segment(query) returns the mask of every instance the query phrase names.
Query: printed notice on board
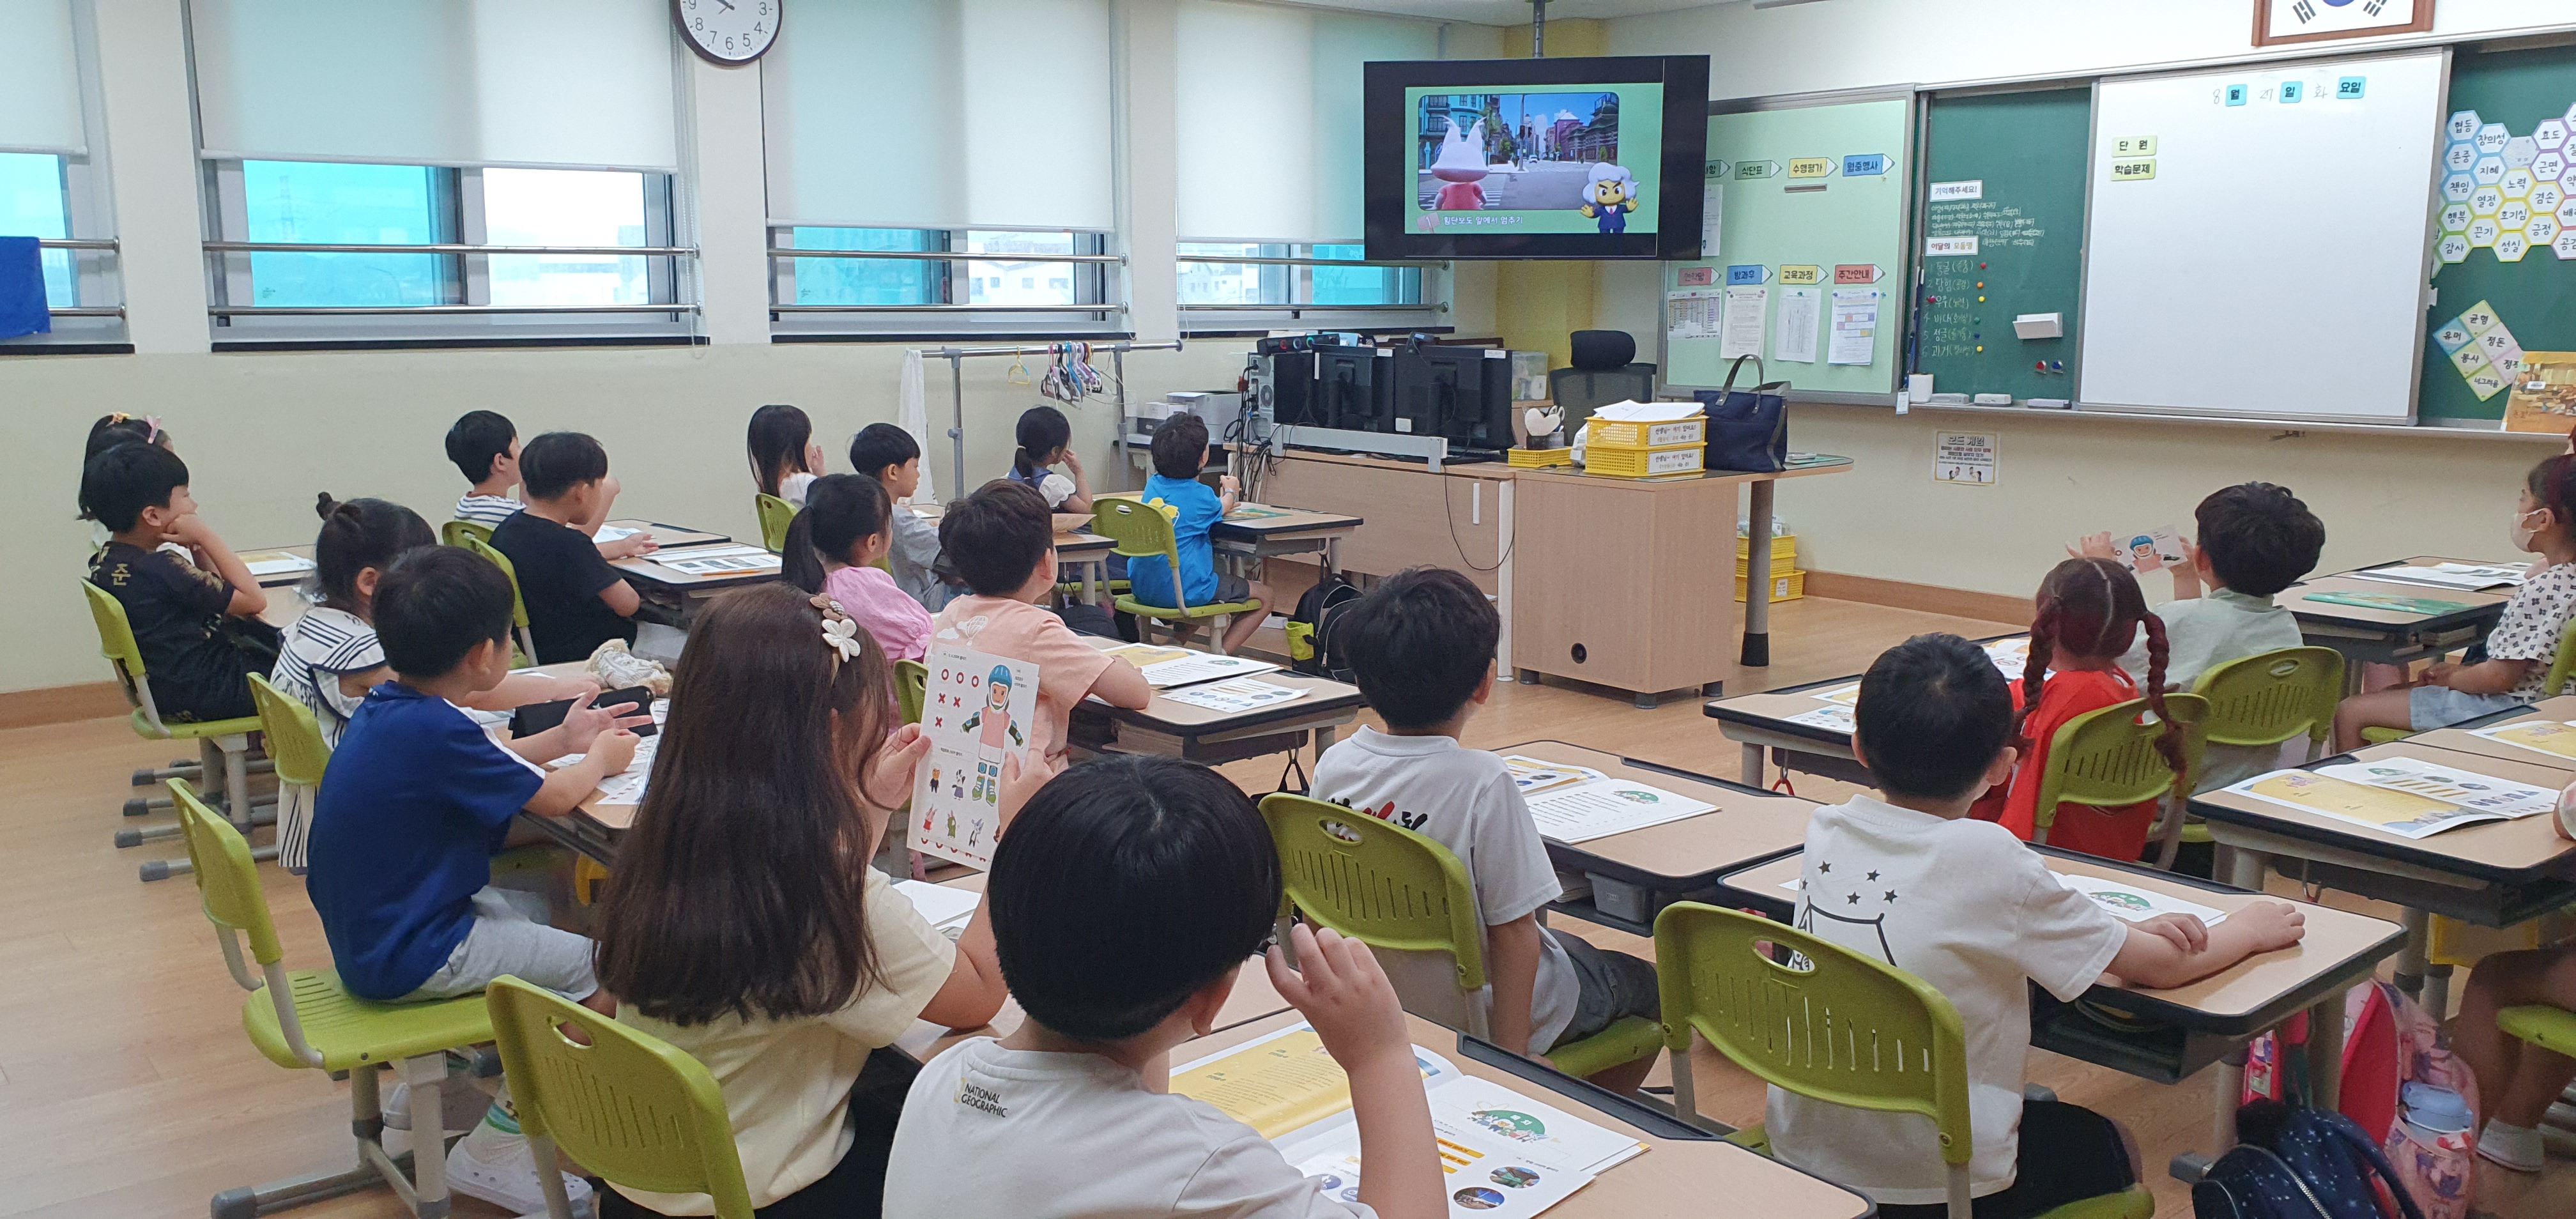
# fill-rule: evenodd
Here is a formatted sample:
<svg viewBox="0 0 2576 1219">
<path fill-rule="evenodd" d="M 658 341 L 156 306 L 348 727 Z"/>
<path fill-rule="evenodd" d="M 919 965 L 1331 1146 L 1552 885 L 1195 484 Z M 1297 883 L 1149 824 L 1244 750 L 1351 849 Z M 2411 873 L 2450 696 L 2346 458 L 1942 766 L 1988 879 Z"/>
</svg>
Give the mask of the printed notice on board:
<svg viewBox="0 0 2576 1219">
<path fill-rule="evenodd" d="M 1930 202 L 1973 200 L 1982 200 L 1983 180 L 1968 180 L 1964 181 L 1938 182 L 1929 185 L 1927 197 Z"/>
<path fill-rule="evenodd" d="M 1832 294 L 1832 329 L 1827 363 L 1837 365 L 1866 365 L 1874 362 L 1875 336 L 1880 307 L 1880 293 L 1874 289 L 1837 289 Z"/>
<path fill-rule="evenodd" d="M 1732 359 L 1747 355 L 1760 356 L 1767 322 L 1769 289 L 1765 287 L 1736 287 L 1726 289 L 1722 335 L 1719 355 L 1721 359 Z"/>
<path fill-rule="evenodd" d="M 1935 481 L 1985 486 L 1995 484 L 1997 471 L 1996 435 L 1942 432 L 1936 435 L 1936 457 L 1933 477 Z"/>
<path fill-rule="evenodd" d="M 1722 219 L 1724 195 L 1723 181 L 1712 180 L 1704 183 L 1703 216 L 1700 258 L 1712 260 L 1720 257 Z"/>
<path fill-rule="evenodd" d="M 1790 287 L 1782 289 L 1774 347 L 1774 357 L 1783 361 L 1813 363 L 1817 358 L 1821 297 L 1821 289 L 1806 287 Z"/>
</svg>

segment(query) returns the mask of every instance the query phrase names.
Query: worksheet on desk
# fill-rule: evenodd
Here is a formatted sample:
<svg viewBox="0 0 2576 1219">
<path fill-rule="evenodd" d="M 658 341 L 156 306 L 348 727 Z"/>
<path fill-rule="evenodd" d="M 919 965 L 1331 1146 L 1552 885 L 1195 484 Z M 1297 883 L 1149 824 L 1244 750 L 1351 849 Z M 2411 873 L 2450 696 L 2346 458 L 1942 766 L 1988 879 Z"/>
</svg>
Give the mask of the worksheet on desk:
<svg viewBox="0 0 2576 1219">
<path fill-rule="evenodd" d="M 1548 789 L 1527 798 L 1526 803 L 1542 836 L 1571 844 L 1672 822 L 1715 810 L 1715 805 L 1641 783 L 1615 777 Z"/>
</svg>

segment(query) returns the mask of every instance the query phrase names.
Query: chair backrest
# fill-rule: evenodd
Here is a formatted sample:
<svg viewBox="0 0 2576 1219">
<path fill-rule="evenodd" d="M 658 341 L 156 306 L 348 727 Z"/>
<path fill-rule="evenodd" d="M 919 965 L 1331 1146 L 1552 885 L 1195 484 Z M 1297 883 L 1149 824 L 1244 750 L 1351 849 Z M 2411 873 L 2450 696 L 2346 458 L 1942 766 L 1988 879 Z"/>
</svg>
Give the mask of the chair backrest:
<svg viewBox="0 0 2576 1219">
<path fill-rule="evenodd" d="M 237 931 L 248 938 L 254 960 L 266 967 L 282 960 L 283 953 L 249 845 L 237 829 L 203 802 L 194 788 L 184 779 L 167 780 L 206 915 L 226 937 Z"/>
<path fill-rule="evenodd" d="M 756 510 L 765 548 L 773 552 L 784 552 L 789 527 L 797 510 L 789 501 L 775 495 L 755 492 Z"/>
<path fill-rule="evenodd" d="M 906 724 L 916 724 L 920 722 L 926 696 L 927 668 L 923 662 L 905 659 L 895 661 L 897 703 Z"/>
<path fill-rule="evenodd" d="M 753 1213 L 724 1099 L 715 1078 L 697 1059 L 664 1042 L 511 976 L 495 980 L 485 992 L 492 1027 L 522 1129 L 533 1138 L 550 1138 L 575 1161 L 613 1183 L 652 1192 L 709 1195 L 723 1219 L 752 1219 Z M 587 1045 L 566 1037 L 565 1028 L 579 1030 Z"/>
<path fill-rule="evenodd" d="M 280 782 L 319 790 L 331 753 L 310 707 L 276 689 L 265 677 L 252 673 L 248 679 L 265 738 L 265 748 Z"/>
<path fill-rule="evenodd" d="M 441 526 L 441 543 L 452 547 L 464 545 L 462 539 L 470 538 L 488 544 L 492 531 L 491 527 L 480 523 L 461 519 L 451 519 Z"/>
<path fill-rule="evenodd" d="M 529 620 L 516 576 L 514 564 L 505 554 L 490 544 L 487 538 L 468 534 L 459 536 L 456 545 L 491 562 L 510 578 L 513 598 L 512 619 L 514 628 L 527 629 Z"/>
<path fill-rule="evenodd" d="M 2058 805 L 2068 803 L 2097 807 L 2116 807 L 2156 800 L 2171 791 L 2176 777 L 2155 746 L 2166 725 L 2151 715 L 2143 697 L 2080 715 L 2061 726 L 2053 736 L 2040 784 L 2035 821 L 2040 830 L 2052 826 Z M 2165 697 L 2167 711 L 2184 730 L 2184 753 L 2191 774 L 2199 774 L 2205 741 L 2202 729 L 2209 716 L 2209 703 L 2199 695 L 2172 694 Z"/>
<path fill-rule="evenodd" d="M 2561 693 L 2572 676 L 2576 676 L 2576 617 L 2572 617 L 2563 629 L 2552 663 L 2546 675 L 2543 690 L 2544 695 L 2555 696 Z"/>
<path fill-rule="evenodd" d="M 2253 655 L 2213 667 L 2200 675 L 2191 692 L 2207 700 L 2211 710 L 2202 727 L 2209 744 L 2250 747 L 2277 745 L 2304 734 L 2320 747 L 2329 739 L 2334 712 L 2344 690 L 2343 656 L 2328 647 L 2297 647 Z"/>
<path fill-rule="evenodd" d="M 1178 559 L 1177 541 L 1171 517 L 1157 506 L 1126 498 L 1095 498 L 1092 531 L 1113 540 L 1113 553 L 1128 558 L 1162 558 L 1169 564 L 1177 610 L 1188 610 Z"/>
<path fill-rule="evenodd" d="M 160 721 L 149 691 L 144 662 L 124 608 L 110 593 L 83 579 L 79 584 L 92 612 L 100 638 L 102 655 L 110 661 L 131 707 L 141 711 L 156 729 L 160 728 Z"/>
<path fill-rule="evenodd" d="M 1964 1167 L 1974 1153 L 1962 1019 L 1950 1001 L 1921 979 L 1817 937 L 1760 917 L 1692 901 L 1667 906 L 1656 919 L 1654 935 L 1666 1047 L 1678 1058 L 1688 1054 L 1693 1031 L 1741 1067 L 1774 1086 L 1815 1100 L 1872 1110 L 1919 1113 L 1932 1120 L 1944 1164 Z M 1765 945 L 1791 950 L 1794 955 L 1765 952 Z"/>
<path fill-rule="evenodd" d="M 1286 900 L 1310 920 L 1378 950 L 1447 952 L 1453 958 L 1458 989 L 1470 993 L 1484 987 L 1482 918 L 1465 868 L 1453 853 L 1428 837 L 1334 803 L 1280 792 L 1264 798 L 1259 805 L 1280 855 Z"/>
</svg>

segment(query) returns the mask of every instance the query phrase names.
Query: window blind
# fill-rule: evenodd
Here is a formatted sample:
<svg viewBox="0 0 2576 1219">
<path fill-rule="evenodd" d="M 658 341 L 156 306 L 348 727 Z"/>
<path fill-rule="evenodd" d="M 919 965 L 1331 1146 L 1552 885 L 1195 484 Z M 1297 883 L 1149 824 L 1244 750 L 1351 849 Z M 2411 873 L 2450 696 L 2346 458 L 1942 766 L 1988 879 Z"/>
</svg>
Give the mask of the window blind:
<svg viewBox="0 0 2576 1219">
<path fill-rule="evenodd" d="M 1182 0 L 1178 10 L 1178 226 L 1182 241 L 1353 242 L 1362 236 L 1362 65 L 1373 60 L 1428 60 L 1440 57 L 1438 23 L 1216 0 Z"/>
<path fill-rule="evenodd" d="M 795 7 L 762 69 L 769 210 L 774 224 L 874 228 L 1038 228 L 1107 230 L 1114 227 L 1112 53 L 1109 0 L 810 0 Z"/>
<path fill-rule="evenodd" d="M 677 167 L 673 40 L 666 0 L 365 0 L 189 0 L 203 155 L 220 159 L 329 160 L 445 165 L 513 165 L 671 170 Z"/>
<path fill-rule="evenodd" d="M 0 77 L 0 151 L 76 155 L 84 151 L 82 112 L 69 0 L 0 0 Z"/>
</svg>

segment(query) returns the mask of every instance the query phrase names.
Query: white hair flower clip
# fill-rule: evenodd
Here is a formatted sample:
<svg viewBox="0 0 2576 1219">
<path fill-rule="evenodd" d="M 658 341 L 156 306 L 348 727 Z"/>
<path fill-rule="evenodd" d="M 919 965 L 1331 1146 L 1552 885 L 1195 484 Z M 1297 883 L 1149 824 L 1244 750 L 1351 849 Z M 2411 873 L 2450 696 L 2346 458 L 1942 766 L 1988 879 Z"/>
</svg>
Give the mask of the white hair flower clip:
<svg viewBox="0 0 2576 1219">
<path fill-rule="evenodd" d="M 858 625 L 854 620 L 844 619 L 826 620 L 822 625 L 822 640 L 837 653 L 842 660 L 854 660 L 860 655 L 861 646 L 857 638 Z"/>
</svg>

